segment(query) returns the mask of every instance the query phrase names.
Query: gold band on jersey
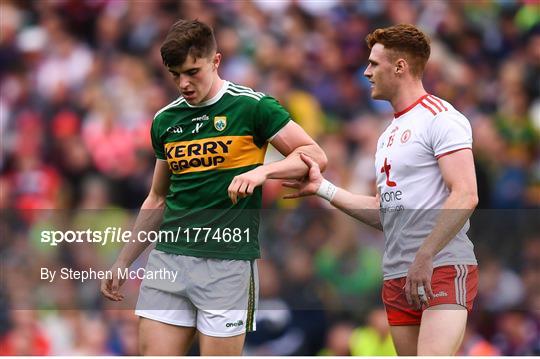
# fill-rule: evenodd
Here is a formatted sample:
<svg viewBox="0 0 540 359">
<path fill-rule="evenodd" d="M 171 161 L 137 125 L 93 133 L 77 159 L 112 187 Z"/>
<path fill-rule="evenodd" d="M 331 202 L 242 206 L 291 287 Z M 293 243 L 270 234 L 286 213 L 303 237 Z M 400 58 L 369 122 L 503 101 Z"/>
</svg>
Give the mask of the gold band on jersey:
<svg viewBox="0 0 540 359">
<path fill-rule="evenodd" d="M 164 147 L 166 159 L 169 165 L 170 170 L 175 174 L 182 174 L 219 169 L 228 169 L 244 167 L 263 163 L 266 149 L 266 145 L 260 148 L 255 145 L 252 136 L 222 136 L 197 140 L 166 143 Z"/>
</svg>

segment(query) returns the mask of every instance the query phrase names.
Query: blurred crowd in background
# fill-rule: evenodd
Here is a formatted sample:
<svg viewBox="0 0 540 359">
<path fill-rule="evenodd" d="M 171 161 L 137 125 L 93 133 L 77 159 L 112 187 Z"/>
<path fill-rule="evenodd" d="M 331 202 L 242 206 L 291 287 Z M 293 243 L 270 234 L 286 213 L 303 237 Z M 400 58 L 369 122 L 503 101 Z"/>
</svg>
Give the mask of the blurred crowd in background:
<svg viewBox="0 0 540 359">
<path fill-rule="evenodd" d="M 159 47 L 169 27 L 179 18 L 196 18 L 213 26 L 222 57 L 221 77 L 275 96 L 294 118 L 323 147 L 329 159 L 326 178 L 356 193 L 375 192 L 373 161 L 377 138 L 393 117 L 389 104 L 369 99 L 369 84 L 363 75 L 369 53 L 363 38 L 375 28 L 400 23 L 415 23 L 432 37 L 432 54 L 423 78 L 427 90 L 448 101 L 468 117 L 472 125 L 480 202 L 469 231 L 481 266 L 479 294 L 460 355 L 540 355 L 540 111 L 540 5 L 534 0 L 482 0 L 460 1 L 418 0 L 233 1 L 5 0 L 0 5 L 0 120 L 1 142 L 0 169 L 0 271 L 0 354 L 133 355 L 137 352 L 137 319 L 131 310 L 109 308 L 100 296 L 97 282 L 80 285 L 64 281 L 46 287 L 37 274 L 42 265 L 86 269 L 90 263 L 106 269 L 113 261 L 119 247 L 74 246 L 43 247 L 36 234 L 47 219 L 39 209 L 65 210 L 63 229 L 89 219 L 99 228 L 112 224 L 129 226 L 148 191 L 155 160 L 150 143 L 149 129 L 155 112 L 178 97 L 178 92 L 161 62 Z M 283 190 L 278 180 L 265 184 L 261 234 L 264 260 L 259 261 L 261 299 L 256 332 L 247 336 L 246 355 L 381 355 L 394 353 L 380 299 L 382 234 L 361 225 L 316 198 L 293 201 L 282 200 Z M 127 282 L 125 290 L 136 298 L 137 282 Z M 279 158 L 270 150 L 268 160 Z"/>
</svg>

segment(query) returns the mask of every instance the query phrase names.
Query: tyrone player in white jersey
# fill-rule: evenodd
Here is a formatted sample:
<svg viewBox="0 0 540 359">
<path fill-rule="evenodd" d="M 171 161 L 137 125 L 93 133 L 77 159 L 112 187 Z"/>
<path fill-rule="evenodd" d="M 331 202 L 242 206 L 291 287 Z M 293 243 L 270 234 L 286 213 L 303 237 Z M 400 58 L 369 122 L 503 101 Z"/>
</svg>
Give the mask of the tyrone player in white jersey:
<svg viewBox="0 0 540 359">
<path fill-rule="evenodd" d="M 354 194 L 335 186 L 323 178 L 316 163 L 309 156 L 301 155 L 310 168 L 309 176 L 302 181 L 285 182 L 284 186 L 299 189 L 285 198 L 293 198 L 315 194 L 330 201 L 332 205 L 365 223 L 383 231 L 385 236 L 385 248 L 383 260 L 384 281 L 382 294 L 395 347 L 399 355 L 454 355 L 460 346 L 466 326 L 467 316 L 477 292 L 478 272 L 472 244 L 466 235 L 469 225 L 468 220 L 478 202 L 476 181 L 472 151 L 472 132 L 468 120 L 447 102 L 426 92 L 422 83 L 422 74 L 430 53 L 429 38 L 413 25 L 398 25 L 387 28 L 377 29 L 365 38 L 370 49 L 369 64 L 364 74 L 371 82 L 371 98 L 389 101 L 395 112 L 393 121 L 379 138 L 375 161 L 377 192 L 375 197 Z"/>
</svg>

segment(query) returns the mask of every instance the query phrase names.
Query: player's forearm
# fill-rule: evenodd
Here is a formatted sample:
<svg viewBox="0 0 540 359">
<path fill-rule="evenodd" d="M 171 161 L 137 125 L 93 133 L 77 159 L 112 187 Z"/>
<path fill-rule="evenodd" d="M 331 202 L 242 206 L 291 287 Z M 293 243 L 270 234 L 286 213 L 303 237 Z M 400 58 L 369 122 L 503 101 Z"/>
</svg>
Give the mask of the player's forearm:
<svg viewBox="0 0 540 359">
<path fill-rule="evenodd" d="M 456 235 L 463 227 L 473 212 L 478 202 L 477 193 L 457 192 L 452 192 L 445 202 L 440 213 L 437 218 L 435 226 L 431 233 L 426 239 L 420 248 L 417 255 L 419 255 L 432 258 L 446 246 Z"/>
<path fill-rule="evenodd" d="M 337 192 L 331 202 L 332 205 L 351 216 L 370 226 L 382 231 L 382 225 L 380 219 L 379 202 L 375 196 L 370 196 L 353 194 L 341 188 L 337 188 Z"/>
<path fill-rule="evenodd" d="M 146 232 L 158 230 L 163 218 L 163 213 L 165 206 L 165 198 L 156 196 L 149 195 L 144 202 L 134 224 L 133 231 L 133 238 L 139 238 L 138 234 L 141 230 Z M 129 267 L 140 255 L 147 248 L 150 243 L 149 241 L 133 241 L 125 244 L 120 253 L 116 261 L 116 264 L 123 267 Z"/>
<path fill-rule="evenodd" d="M 307 174 L 308 168 L 304 161 L 300 157 L 300 153 L 304 153 L 315 161 L 319 166 L 322 172 L 326 168 L 327 160 L 326 156 L 320 147 L 315 144 L 309 144 L 297 148 L 286 157 L 285 159 L 264 165 L 256 169 L 262 171 L 267 179 L 298 179 L 303 177 Z"/>
</svg>

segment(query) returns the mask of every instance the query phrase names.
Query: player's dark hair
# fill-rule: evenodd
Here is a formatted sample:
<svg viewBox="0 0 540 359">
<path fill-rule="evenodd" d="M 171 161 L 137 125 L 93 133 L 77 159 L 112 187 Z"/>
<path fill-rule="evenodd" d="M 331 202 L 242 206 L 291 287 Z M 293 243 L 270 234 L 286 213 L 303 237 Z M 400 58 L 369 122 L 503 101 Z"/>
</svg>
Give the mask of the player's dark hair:
<svg viewBox="0 0 540 359">
<path fill-rule="evenodd" d="M 426 35 L 414 25 L 406 24 L 400 24 L 389 27 L 376 29 L 366 36 L 366 42 L 370 50 L 377 42 L 381 44 L 387 49 L 395 51 L 397 56 L 404 56 L 409 65 L 414 76 L 421 77 L 430 55 L 430 41 L 427 35 Z"/>
<path fill-rule="evenodd" d="M 182 65 L 186 60 L 188 55 L 197 58 L 202 58 L 210 56 L 217 48 L 216 42 L 213 31 L 208 25 L 197 20 L 186 20 L 182 19 L 173 24 L 168 33 L 160 49 L 162 59 L 165 66 L 172 67 Z"/>
</svg>

